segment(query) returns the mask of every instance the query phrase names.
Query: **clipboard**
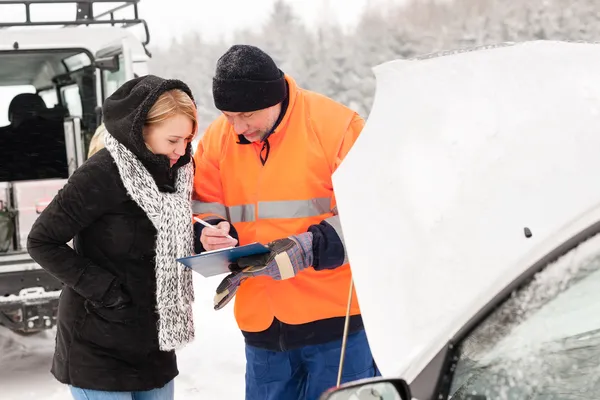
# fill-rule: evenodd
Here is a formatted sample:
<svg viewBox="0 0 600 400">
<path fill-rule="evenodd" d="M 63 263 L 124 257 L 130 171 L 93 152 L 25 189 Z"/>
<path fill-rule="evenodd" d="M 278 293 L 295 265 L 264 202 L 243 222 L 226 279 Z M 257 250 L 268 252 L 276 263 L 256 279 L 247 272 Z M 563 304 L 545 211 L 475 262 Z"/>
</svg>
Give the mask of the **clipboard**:
<svg viewBox="0 0 600 400">
<path fill-rule="evenodd" d="M 263 254 L 270 252 L 270 249 L 266 246 L 257 242 L 246 245 L 237 247 L 232 247 L 205 252 L 195 255 L 175 260 L 205 277 L 210 277 L 218 275 L 232 273 L 229 269 L 229 265 L 242 257 Z"/>
</svg>

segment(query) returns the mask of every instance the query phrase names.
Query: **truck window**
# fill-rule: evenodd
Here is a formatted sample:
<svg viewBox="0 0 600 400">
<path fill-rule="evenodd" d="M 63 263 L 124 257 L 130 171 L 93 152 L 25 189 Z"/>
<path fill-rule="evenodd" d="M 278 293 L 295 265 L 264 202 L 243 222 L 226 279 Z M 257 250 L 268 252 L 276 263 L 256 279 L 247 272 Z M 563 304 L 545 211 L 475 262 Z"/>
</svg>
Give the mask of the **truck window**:
<svg viewBox="0 0 600 400">
<path fill-rule="evenodd" d="M 58 99 L 56 90 L 53 88 L 51 89 L 45 90 L 38 92 L 38 93 L 45 103 L 48 108 L 51 108 L 59 104 L 59 100 Z"/>
<path fill-rule="evenodd" d="M 538 273 L 529 284 L 516 292 L 473 331 L 459 346 L 459 360 L 454 374 L 450 397 L 454 400 L 465 399 L 502 399 L 506 400 L 535 399 L 600 399 L 600 387 L 598 383 L 598 361 L 600 357 L 600 320 L 598 316 L 600 301 L 600 235 L 596 235 L 547 266 L 545 270 Z"/>
<path fill-rule="evenodd" d="M 8 111 L 10 103 L 15 96 L 22 93 L 35 93 L 35 88 L 30 85 L 20 85 L 18 86 L 0 86 L 0 127 L 9 126 Z"/>
<path fill-rule="evenodd" d="M 104 97 L 106 98 L 116 91 L 120 86 L 126 82 L 125 71 L 125 67 L 123 58 L 123 54 L 118 56 L 119 64 L 119 70 L 115 72 L 107 71 L 103 71 L 104 91 Z"/>
<path fill-rule="evenodd" d="M 77 85 L 70 85 L 61 88 L 60 90 L 64 105 L 68 108 L 70 116 L 82 117 L 83 113 L 83 110 L 80 93 L 79 89 Z"/>
</svg>

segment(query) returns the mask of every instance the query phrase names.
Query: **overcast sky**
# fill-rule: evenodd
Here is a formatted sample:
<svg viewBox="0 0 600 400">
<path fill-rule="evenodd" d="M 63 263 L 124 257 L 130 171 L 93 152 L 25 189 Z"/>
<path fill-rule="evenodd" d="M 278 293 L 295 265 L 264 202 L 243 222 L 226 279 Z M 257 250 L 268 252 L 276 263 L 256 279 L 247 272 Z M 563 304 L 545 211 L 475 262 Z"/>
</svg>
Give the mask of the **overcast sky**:
<svg viewBox="0 0 600 400">
<path fill-rule="evenodd" d="M 140 4 L 143 15 L 149 22 L 152 35 L 159 41 L 164 38 L 175 36 L 186 30 L 198 30 L 209 39 L 221 35 L 225 35 L 235 29 L 259 26 L 271 11 L 275 0 L 168 0 L 169 7 L 164 7 L 165 0 L 143 0 Z M 366 6 L 380 6 L 386 3 L 400 0 L 287 0 L 307 25 L 313 25 L 323 18 L 332 19 L 346 26 L 354 24 Z M 196 3 L 193 9 L 183 12 L 182 11 Z"/>
<path fill-rule="evenodd" d="M 139 4 L 140 16 L 146 19 L 150 28 L 153 44 L 167 43 L 173 37 L 185 32 L 194 30 L 200 32 L 205 38 L 212 39 L 222 36 L 226 36 L 234 29 L 258 27 L 271 12 L 275 0 L 141 0 Z M 386 4 L 403 2 L 407 0 L 286 0 L 308 26 L 312 26 L 324 18 L 338 22 L 347 27 L 352 26 L 366 7 L 385 7 Z M 74 19 L 73 5 L 57 4 L 59 5 L 32 5 L 32 20 L 47 19 L 58 20 L 66 18 Z M 0 21 L 15 21 L 24 19 L 24 6 L 1 6 L 0 11 Z"/>
</svg>

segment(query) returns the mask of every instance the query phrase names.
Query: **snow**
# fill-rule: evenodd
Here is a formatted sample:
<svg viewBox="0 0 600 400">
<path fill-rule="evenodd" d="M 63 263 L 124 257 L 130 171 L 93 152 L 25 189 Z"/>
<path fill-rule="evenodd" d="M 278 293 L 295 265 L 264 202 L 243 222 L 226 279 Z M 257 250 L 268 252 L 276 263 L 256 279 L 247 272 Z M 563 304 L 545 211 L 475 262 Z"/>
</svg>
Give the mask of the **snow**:
<svg viewBox="0 0 600 400">
<path fill-rule="evenodd" d="M 22 400 L 37 399 L 60 400 L 69 398 L 66 388 L 53 379 L 49 372 L 54 346 L 54 330 L 27 337 L 20 336 L 0 326 L 0 386 L 2 390 L 2 398 L 8 400 Z"/>
<path fill-rule="evenodd" d="M 244 397 L 244 385 L 245 362 L 243 337 L 235 322 L 232 303 L 220 311 L 214 311 L 212 306 L 214 292 L 223 275 L 207 279 L 195 273 L 194 280 L 196 299 L 194 311 L 196 330 L 196 340 L 178 352 L 178 365 L 180 373 L 175 382 L 175 399 L 214 399 L 219 398 L 236 399 Z M 0 384 L 2 400 L 72 400 L 68 388 L 56 381 L 50 373 L 51 364 L 54 347 L 55 329 L 30 336 L 20 336 L 0 326 Z"/>
<path fill-rule="evenodd" d="M 10 303 L 18 301 L 26 301 L 33 302 L 42 300 L 47 298 L 50 299 L 55 299 L 60 295 L 60 291 L 55 291 L 45 292 L 43 288 L 33 288 L 29 289 L 24 289 L 18 296 L 14 295 L 4 296 L 0 297 L 0 303 Z"/>
</svg>

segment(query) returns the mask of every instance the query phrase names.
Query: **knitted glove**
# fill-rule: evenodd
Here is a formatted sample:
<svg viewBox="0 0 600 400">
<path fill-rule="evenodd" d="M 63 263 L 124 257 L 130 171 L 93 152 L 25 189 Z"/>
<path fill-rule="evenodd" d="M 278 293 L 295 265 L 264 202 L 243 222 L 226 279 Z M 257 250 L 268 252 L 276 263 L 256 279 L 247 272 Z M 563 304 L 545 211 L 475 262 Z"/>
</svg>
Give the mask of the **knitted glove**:
<svg viewBox="0 0 600 400">
<path fill-rule="evenodd" d="M 214 303 L 215 311 L 223 308 L 234 296 L 241 282 L 250 277 L 267 276 L 279 281 L 292 278 L 299 272 L 311 266 L 313 262 L 312 243 L 312 233 L 307 232 L 299 235 L 273 241 L 267 245 L 271 251 L 264 254 L 239 258 L 235 264 L 230 265 L 230 269 L 234 272 L 226 277 L 217 288 Z"/>
</svg>

